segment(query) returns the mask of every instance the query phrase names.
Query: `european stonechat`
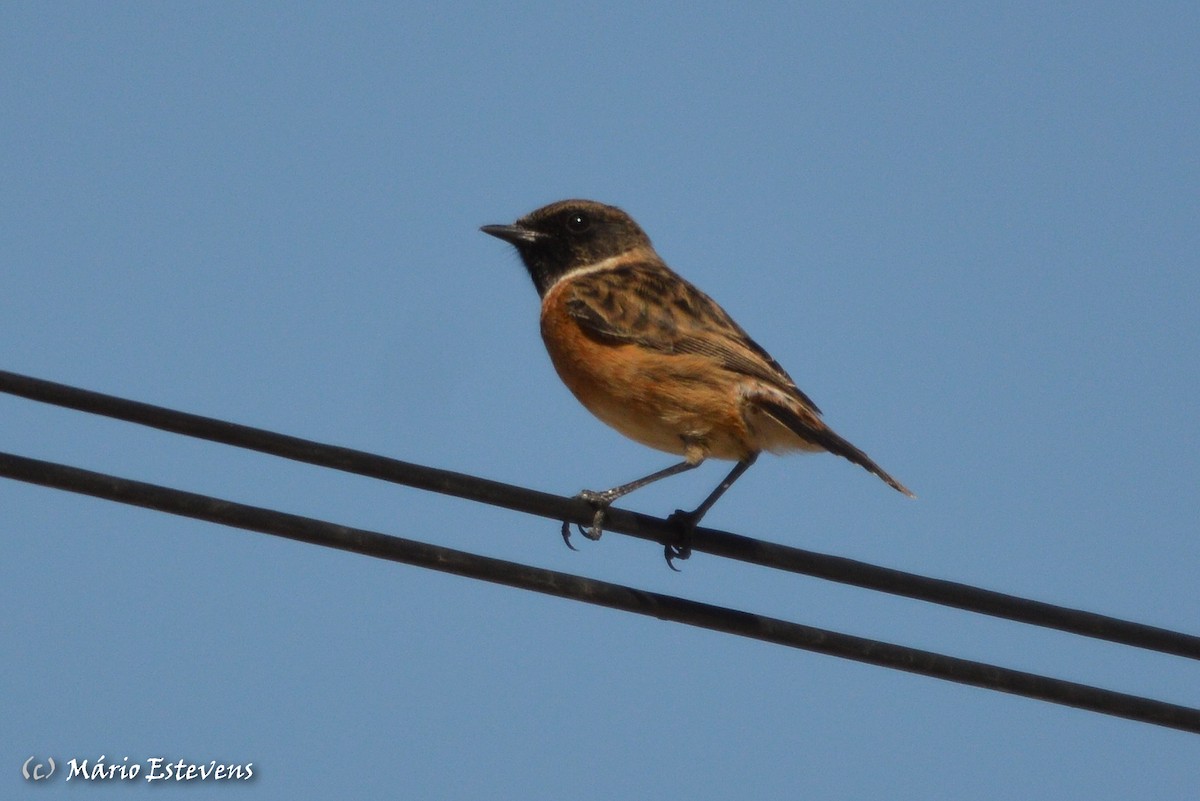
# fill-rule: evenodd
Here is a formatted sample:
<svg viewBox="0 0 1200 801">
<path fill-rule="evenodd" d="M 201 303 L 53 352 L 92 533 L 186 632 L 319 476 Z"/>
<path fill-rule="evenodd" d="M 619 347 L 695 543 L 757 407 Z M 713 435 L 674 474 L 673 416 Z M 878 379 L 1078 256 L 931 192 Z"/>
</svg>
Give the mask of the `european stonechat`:
<svg viewBox="0 0 1200 801">
<path fill-rule="evenodd" d="M 762 451 L 829 451 L 863 467 L 906 496 L 914 495 L 859 449 L 830 429 L 821 419 L 819 409 L 783 369 L 716 302 L 666 266 L 639 225 L 621 209 L 589 200 L 565 200 L 540 208 L 509 225 L 486 225 L 480 230 L 515 245 L 541 297 L 541 335 L 557 373 L 578 400 L 599 419 L 639 443 L 684 457 L 681 463 L 603 492 L 585 490 L 578 495 L 595 507 L 595 517 L 584 535 L 599 539 L 607 509 L 616 499 L 660 479 L 692 469 L 709 457 L 737 461 L 730 473 L 693 512 L 678 511 L 670 518 L 682 526 L 682 545 L 667 547 L 667 559 L 688 556 L 687 535 L 725 491 L 750 467 Z"/>
</svg>

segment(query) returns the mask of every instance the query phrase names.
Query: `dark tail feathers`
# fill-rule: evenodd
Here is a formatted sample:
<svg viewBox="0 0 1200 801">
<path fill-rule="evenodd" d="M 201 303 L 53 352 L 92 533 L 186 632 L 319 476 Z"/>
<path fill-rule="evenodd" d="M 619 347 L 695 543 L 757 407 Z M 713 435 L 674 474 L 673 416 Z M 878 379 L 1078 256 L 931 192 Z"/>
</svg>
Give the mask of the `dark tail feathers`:
<svg viewBox="0 0 1200 801">
<path fill-rule="evenodd" d="M 802 438 L 811 442 L 864 468 L 877 476 L 894 489 L 911 498 L 916 498 L 915 494 L 885 471 L 861 450 L 837 434 L 813 414 L 809 420 L 786 406 L 768 399 L 758 399 L 764 410 L 782 424 Z"/>
</svg>

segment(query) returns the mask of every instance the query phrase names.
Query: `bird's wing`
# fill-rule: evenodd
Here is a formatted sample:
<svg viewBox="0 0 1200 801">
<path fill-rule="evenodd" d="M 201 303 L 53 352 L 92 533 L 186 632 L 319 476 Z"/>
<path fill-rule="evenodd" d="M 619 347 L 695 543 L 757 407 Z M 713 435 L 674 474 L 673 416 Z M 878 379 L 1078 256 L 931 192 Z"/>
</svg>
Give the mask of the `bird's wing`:
<svg viewBox="0 0 1200 801">
<path fill-rule="evenodd" d="M 608 341 L 634 344 L 663 353 L 700 355 L 710 358 L 723 369 L 758 379 L 787 393 L 817 414 L 821 411 L 799 388 L 783 368 L 760 346 L 712 299 L 661 263 L 642 262 L 625 264 L 611 269 L 579 276 L 570 282 L 566 307 L 569 315 L 589 336 Z"/>
</svg>

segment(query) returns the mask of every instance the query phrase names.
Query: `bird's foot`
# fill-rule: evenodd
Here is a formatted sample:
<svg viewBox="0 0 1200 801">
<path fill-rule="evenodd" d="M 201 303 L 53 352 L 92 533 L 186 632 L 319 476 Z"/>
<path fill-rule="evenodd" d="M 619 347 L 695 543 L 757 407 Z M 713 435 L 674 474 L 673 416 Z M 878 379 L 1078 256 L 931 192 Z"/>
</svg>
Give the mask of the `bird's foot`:
<svg viewBox="0 0 1200 801">
<path fill-rule="evenodd" d="M 566 546 L 573 551 L 579 550 L 571 543 L 571 522 L 563 520 L 561 527 L 561 535 Z M 581 532 L 583 531 L 582 527 L 579 527 Z"/>
<path fill-rule="evenodd" d="M 678 509 L 667 518 L 667 522 L 677 528 L 677 540 L 664 546 L 664 556 L 669 567 L 676 572 L 680 572 L 674 563 L 674 559 L 687 560 L 692 554 L 692 539 L 699 517 L 693 512 L 686 512 Z"/>
<path fill-rule="evenodd" d="M 583 525 L 576 523 L 576 527 L 583 536 L 593 541 L 601 539 L 603 531 L 603 525 L 608 508 L 618 496 L 609 491 L 600 492 L 589 490 L 583 490 L 575 497 L 589 503 L 595 510 L 591 525 L 585 529 Z M 571 533 L 569 521 L 564 521 L 562 525 L 561 534 L 567 546 L 573 550 L 577 550 L 570 542 Z"/>
</svg>

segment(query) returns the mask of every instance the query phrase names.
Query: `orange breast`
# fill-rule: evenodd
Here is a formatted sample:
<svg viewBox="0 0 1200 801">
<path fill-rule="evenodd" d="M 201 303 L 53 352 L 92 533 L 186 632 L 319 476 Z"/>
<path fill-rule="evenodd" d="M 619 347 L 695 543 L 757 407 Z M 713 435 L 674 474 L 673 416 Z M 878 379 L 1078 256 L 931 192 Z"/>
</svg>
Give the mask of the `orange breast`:
<svg viewBox="0 0 1200 801">
<path fill-rule="evenodd" d="M 709 456 L 724 459 L 743 459 L 757 450 L 743 414 L 741 384 L 737 377 L 716 365 L 706 356 L 662 352 L 630 343 L 614 343 L 589 336 L 567 312 L 568 280 L 552 288 L 542 301 L 541 334 L 557 373 L 578 400 L 597 417 L 631 439 L 653 448 L 682 455 L 695 463 Z"/>
</svg>

